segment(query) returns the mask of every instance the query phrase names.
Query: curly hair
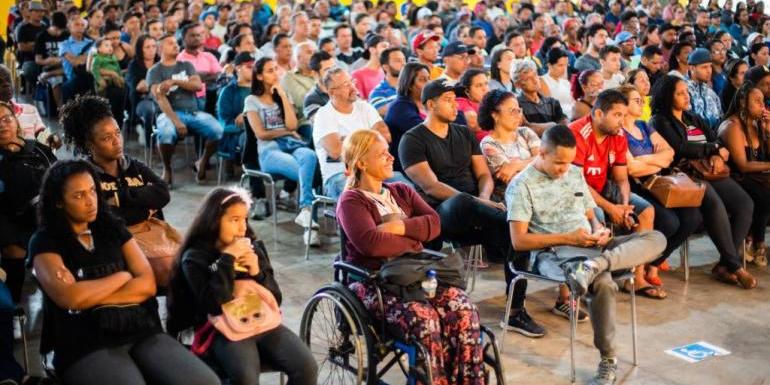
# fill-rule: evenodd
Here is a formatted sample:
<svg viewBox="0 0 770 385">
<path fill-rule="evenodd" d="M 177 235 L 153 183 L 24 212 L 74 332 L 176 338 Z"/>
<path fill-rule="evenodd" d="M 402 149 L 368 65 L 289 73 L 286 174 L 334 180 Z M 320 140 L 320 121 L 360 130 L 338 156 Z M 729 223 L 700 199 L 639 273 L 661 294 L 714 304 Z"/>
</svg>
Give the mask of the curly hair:
<svg viewBox="0 0 770 385">
<path fill-rule="evenodd" d="M 111 107 L 107 99 L 98 96 L 85 94 L 78 96 L 61 107 L 60 114 L 60 124 L 64 132 L 64 140 L 66 144 L 74 147 L 76 154 L 89 154 L 87 144 L 91 139 L 94 128 L 98 122 L 108 118 L 113 118 Z"/>
<path fill-rule="evenodd" d="M 478 123 L 481 129 L 485 131 L 490 131 L 494 130 L 495 124 L 495 120 L 492 114 L 495 112 L 499 112 L 498 106 L 504 102 L 509 98 L 515 98 L 514 94 L 508 91 L 497 89 L 489 92 L 484 96 L 480 104 L 478 114 Z"/>
</svg>

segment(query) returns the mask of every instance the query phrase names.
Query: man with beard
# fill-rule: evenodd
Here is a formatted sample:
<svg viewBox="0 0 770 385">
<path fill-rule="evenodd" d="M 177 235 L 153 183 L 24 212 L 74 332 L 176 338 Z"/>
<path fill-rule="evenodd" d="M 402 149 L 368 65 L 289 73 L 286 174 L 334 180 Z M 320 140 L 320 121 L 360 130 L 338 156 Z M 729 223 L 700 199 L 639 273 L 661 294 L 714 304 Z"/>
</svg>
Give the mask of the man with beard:
<svg viewBox="0 0 770 385">
<path fill-rule="evenodd" d="M 586 34 L 589 44 L 587 51 L 575 62 L 575 69 L 579 71 L 596 70 L 601 70 L 601 65 L 599 57 L 599 52 L 607 45 L 608 33 L 601 24 L 595 24 L 590 26 Z"/>
<path fill-rule="evenodd" d="M 217 90 L 216 80 L 222 69 L 217 58 L 209 52 L 205 51 L 203 47 L 204 33 L 203 26 L 196 22 L 187 25 L 182 29 L 182 33 L 184 45 L 184 50 L 177 55 L 177 61 L 183 61 L 190 62 L 193 66 L 203 82 L 203 87 L 195 94 L 198 101 L 199 110 L 203 110 L 211 114 L 215 114 Z"/>
<path fill-rule="evenodd" d="M 668 72 L 668 65 L 669 59 L 671 55 L 671 51 L 676 41 L 678 28 L 673 25 L 669 23 L 665 23 L 658 28 L 658 33 L 660 37 L 661 41 L 660 47 L 662 52 L 663 60 L 663 68 L 664 72 Z"/>
<path fill-rule="evenodd" d="M 383 117 L 386 115 L 391 103 L 396 99 L 399 75 L 401 71 L 406 63 L 406 58 L 403 50 L 399 47 L 392 47 L 384 50 L 380 56 L 380 61 L 384 76 L 383 80 L 372 90 L 369 96 L 368 101 L 378 112 Z"/>
<path fill-rule="evenodd" d="M 625 137 L 621 132 L 628 106 L 628 99 L 620 92 L 614 89 L 604 91 L 599 94 L 589 115 L 574 122 L 569 126 L 577 142 L 577 151 L 573 163 L 583 169 L 583 174 L 594 200 L 603 213 L 597 213 L 602 223 L 606 214 L 610 222 L 624 229 L 634 231 L 651 230 L 653 226 L 654 209 L 646 200 L 630 192 L 626 159 L 628 145 Z M 615 185 L 618 191 L 614 192 L 612 188 L 605 188 L 609 185 Z M 608 183 L 609 178 L 612 183 Z"/>
</svg>

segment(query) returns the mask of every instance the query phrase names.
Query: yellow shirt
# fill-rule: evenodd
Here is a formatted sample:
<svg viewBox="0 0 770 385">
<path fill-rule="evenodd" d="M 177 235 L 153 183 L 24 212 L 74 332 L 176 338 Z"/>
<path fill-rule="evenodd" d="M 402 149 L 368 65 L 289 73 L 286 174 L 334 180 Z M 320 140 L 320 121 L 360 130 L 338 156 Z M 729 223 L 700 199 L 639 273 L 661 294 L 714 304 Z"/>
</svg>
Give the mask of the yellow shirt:
<svg viewBox="0 0 770 385">
<path fill-rule="evenodd" d="M 440 67 L 436 65 L 435 65 L 430 68 L 430 80 L 434 80 L 440 77 L 443 73 L 443 69 Z"/>
<path fill-rule="evenodd" d="M 652 115 L 651 110 L 651 98 L 652 97 L 648 96 L 644 98 L 644 103 L 642 109 L 642 114 L 640 118 L 640 120 L 647 122 L 649 122 L 651 118 Z"/>
</svg>

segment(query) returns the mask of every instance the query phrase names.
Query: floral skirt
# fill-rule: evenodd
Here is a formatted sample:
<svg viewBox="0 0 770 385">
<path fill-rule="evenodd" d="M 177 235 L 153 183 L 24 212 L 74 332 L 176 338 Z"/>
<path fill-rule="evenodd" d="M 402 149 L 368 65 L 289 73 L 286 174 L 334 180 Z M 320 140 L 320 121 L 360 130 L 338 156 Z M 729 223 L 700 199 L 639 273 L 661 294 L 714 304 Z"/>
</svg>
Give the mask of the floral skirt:
<svg viewBox="0 0 770 385">
<path fill-rule="evenodd" d="M 483 356 L 483 348 L 481 341 L 479 316 L 476 308 L 463 290 L 453 287 L 439 287 L 434 298 L 424 301 L 403 302 L 397 297 L 383 290 L 382 295 L 385 314 L 381 314 L 376 290 L 371 286 L 357 282 L 350 285 L 351 289 L 362 302 L 366 308 L 375 319 L 382 320 L 404 332 L 407 337 L 415 338 L 429 351 L 434 385 L 483 385 L 485 382 Z"/>
</svg>

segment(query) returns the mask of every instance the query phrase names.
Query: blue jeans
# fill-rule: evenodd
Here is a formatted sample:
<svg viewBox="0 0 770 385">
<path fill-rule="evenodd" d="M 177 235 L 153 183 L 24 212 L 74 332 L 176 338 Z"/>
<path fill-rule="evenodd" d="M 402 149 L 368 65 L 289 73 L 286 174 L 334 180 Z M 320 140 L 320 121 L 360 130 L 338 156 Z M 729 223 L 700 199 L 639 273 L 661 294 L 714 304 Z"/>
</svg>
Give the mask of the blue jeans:
<svg viewBox="0 0 770 385">
<path fill-rule="evenodd" d="M 259 150 L 259 161 L 263 171 L 272 174 L 279 174 L 291 180 L 299 182 L 300 190 L 300 198 L 299 206 L 302 208 L 311 206 L 314 196 L 312 182 L 318 162 L 314 151 L 306 147 L 302 147 L 295 150 L 290 154 L 282 151 L 275 141 L 271 141 L 263 148 Z"/>
<path fill-rule="evenodd" d="M 220 140 L 223 134 L 223 128 L 216 118 L 209 114 L 204 112 L 195 112 L 175 111 L 181 122 L 186 125 L 189 132 L 194 133 L 207 140 L 212 141 L 216 141 Z M 172 145 L 176 144 L 178 138 L 176 128 L 171 120 L 163 113 L 158 116 L 156 124 L 156 134 L 158 143 L 164 145 Z"/>
<path fill-rule="evenodd" d="M 649 202 L 640 196 L 632 192 L 629 197 L 629 203 L 627 204 L 634 206 L 634 213 L 639 216 L 643 211 L 652 206 Z M 603 210 L 597 206 L 594 211 L 596 217 L 599 222 L 606 223 L 606 218 L 605 214 Z"/>
<path fill-rule="evenodd" d="M 335 200 L 337 200 L 344 190 L 347 180 L 343 172 L 333 175 L 324 182 L 324 195 Z M 400 172 L 394 172 L 392 177 L 384 181 L 387 183 L 399 182 L 404 183 L 413 188 L 413 183 L 403 174 Z"/>
</svg>

